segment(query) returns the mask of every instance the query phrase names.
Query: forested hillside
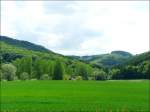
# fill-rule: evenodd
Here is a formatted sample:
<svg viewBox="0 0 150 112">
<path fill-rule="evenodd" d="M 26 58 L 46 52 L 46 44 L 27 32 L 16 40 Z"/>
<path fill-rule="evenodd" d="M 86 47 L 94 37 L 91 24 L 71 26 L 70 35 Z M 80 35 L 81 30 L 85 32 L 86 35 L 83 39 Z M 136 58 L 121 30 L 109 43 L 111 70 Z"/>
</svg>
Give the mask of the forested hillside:
<svg viewBox="0 0 150 112">
<path fill-rule="evenodd" d="M 145 79 L 149 78 L 150 70 L 150 52 L 142 53 L 144 54 L 135 55 L 135 56 L 127 52 L 123 51 L 114 51 L 109 54 L 98 55 L 92 56 L 85 56 L 81 57 L 75 56 L 64 56 L 60 54 L 57 54 L 39 45 L 36 45 L 26 41 L 22 41 L 3 36 L 0 37 L 1 52 L 0 56 L 1 58 L 0 75 L 0 79 L 3 80 L 25 80 L 29 79 L 48 80 L 98 80 L 121 79 Z"/>
<path fill-rule="evenodd" d="M 88 76 L 93 68 L 92 65 L 84 63 L 80 61 L 76 60 L 72 60 L 62 55 L 54 53 L 50 51 L 41 51 L 41 47 L 40 45 L 38 50 L 38 45 L 33 45 L 35 44 L 30 43 L 31 45 L 30 46 L 36 46 L 36 50 L 32 50 L 31 51 L 32 47 L 29 51 L 28 47 L 24 47 L 27 46 L 28 44 L 28 42 L 27 42 L 23 43 L 26 45 L 22 46 L 22 41 L 14 40 L 14 39 L 6 37 L 6 39 L 3 35 L 3 40 L 1 37 L 1 43 L 0 41 L 1 47 L 1 55 L 0 53 L 1 61 L 1 69 L 2 69 L 1 73 L 3 73 L 3 68 L 9 69 L 14 68 L 14 67 L 11 66 L 15 66 L 15 74 L 16 74 L 17 78 L 21 78 L 21 74 L 22 75 L 28 76 L 27 79 L 31 78 L 44 79 L 42 78 L 55 79 L 65 79 L 67 80 L 72 78 L 87 79 Z M 1 78 L 12 80 L 13 78 L 10 77 L 10 79 L 3 74 Z M 82 74 L 79 71 L 84 72 L 83 77 L 82 78 Z M 16 43 L 16 44 L 11 44 L 15 41 Z M 9 42 L 5 41 L 7 39 L 9 40 Z M 20 45 L 17 45 L 17 44 L 18 41 Z M 58 77 L 56 76 L 54 75 L 58 75 Z M 81 74 L 81 76 L 79 76 L 80 74 Z"/>
<path fill-rule="evenodd" d="M 109 68 L 119 65 L 123 64 L 124 63 L 130 58 L 132 57 L 132 54 L 124 51 L 113 51 L 109 54 L 94 55 L 88 56 L 80 56 L 82 57 L 76 56 L 70 56 L 70 58 L 75 59 L 81 60 L 89 63 L 95 64 L 95 65 L 104 67 Z"/>
<path fill-rule="evenodd" d="M 30 50 L 44 52 L 51 52 L 51 51 L 42 46 L 31 43 L 27 41 L 18 40 L 9 38 L 9 37 L 4 36 L 0 36 L 0 40 L 6 43 L 7 44 L 12 45 L 16 47 L 24 48 Z"/>
<path fill-rule="evenodd" d="M 116 79 L 121 79 L 119 78 L 126 79 L 131 79 L 136 78 L 140 79 L 141 78 L 145 79 L 150 78 L 150 52 L 144 52 L 146 53 L 139 54 L 132 57 L 127 60 L 123 65 L 117 66 L 113 68 L 112 67 L 112 72 L 113 70 L 116 71 L 116 75 L 114 75 L 115 80 Z"/>
</svg>

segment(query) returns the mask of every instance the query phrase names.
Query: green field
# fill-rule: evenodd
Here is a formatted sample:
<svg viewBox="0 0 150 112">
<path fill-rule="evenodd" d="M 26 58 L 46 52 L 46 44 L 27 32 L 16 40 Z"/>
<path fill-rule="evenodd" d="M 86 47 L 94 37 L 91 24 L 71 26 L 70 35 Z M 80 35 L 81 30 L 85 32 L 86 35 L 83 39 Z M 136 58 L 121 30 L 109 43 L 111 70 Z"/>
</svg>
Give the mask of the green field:
<svg viewBox="0 0 150 112">
<path fill-rule="evenodd" d="M 148 112 L 149 110 L 149 81 L 144 80 L 130 81 L 38 81 L 34 80 L 36 81 L 19 81 L 1 82 L 1 111 L 4 112 Z"/>
</svg>

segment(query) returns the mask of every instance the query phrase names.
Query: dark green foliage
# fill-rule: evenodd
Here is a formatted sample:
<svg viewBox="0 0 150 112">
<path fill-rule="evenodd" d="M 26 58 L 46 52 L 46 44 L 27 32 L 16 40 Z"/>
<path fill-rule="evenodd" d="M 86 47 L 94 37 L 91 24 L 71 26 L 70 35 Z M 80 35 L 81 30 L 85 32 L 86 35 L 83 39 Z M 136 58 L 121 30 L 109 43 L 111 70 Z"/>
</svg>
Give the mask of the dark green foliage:
<svg viewBox="0 0 150 112">
<path fill-rule="evenodd" d="M 120 70 L 121 69 L 115 68 L 113 70 L 112 68 L 109 72 L 109 76 L 112 78 L 110 79 L 119 79 L 120 77 L 119 78 Z"/>
<path fill-rule="evenodd" d="M 112 69 L 111 71 L 112 75 L 112 79 L 149 79 L 150 77 L 149 78 L 150 70 L 150 61 L 144 61 L 137 65 L 133 65 L 131 64 L 123 66 L 119 69 Z"/>
<path fill-rule="evenodd" d="M 88 80 L 88 76 L 90 75 L 90 70 L 91 70 L 90 66 L 86 65 L 82 63 L 77 63 L 76 68 L 76 74 L 80 76 L 83 76 L 81 77 L 85 80 Z"/>
<path fill-rule="evenodd" d="M 123 51 L 112 51 L 111 54 L 114 54 L 126 57 L 131 57 L 133 55 L 131 53 Z"/>
<path fill-rule="evenodd" d="M 53 76 L 54 72 L 53 68 L 54 70 L 54 62 L 49 60 L 42 59 L 38 58 L 40 59 L 35 60 L 33 67 L 33 72 L 35 73 L 33 73 L 35 78 L 40 79 L 43 74 L 48 74 L 51 78 Z"/>
<path fill-rule="evenodd" d="M 62 64 L 58 59 L 55 64 L 54 69 L 53 79 L 56 80 L 62 80 L 63 78 L 63 76 L 64 72 L 63 74 L 64 70 L 62 69 L 64 69 Z"/>
<path fill-rule="evenodd" d="M 128 64 L 137 65 L 143 62 L 144 61 L 150 61 L 150 51 L 148 52 L 147 52 L 140 54 L 134 56 L 128 59 L 125 64 Z"/>
<path fill-rule="evenodd" d="M 107 74 L 102 70 L 98 70 L 100 71 L 94 71 L 93 75 L 95 80 L 106 80 L 107 78 Z"/>
<path fill-rule="evenodd" d="M 19 54 L 7 52 L 1 52 L 1 57 L 2 59 L 1 60 L 3 63 L 10 62 L 13 60 L 15 60 L 19 58 L 22 58 L 24 56 Z"/>
<path fill-rule="evenodd" d="M 128 61 L 123 65 L 119 67 L 118 65 L 119 70 L 120 68 L 120 73 L 117 75 L 116 75 L 115 79 L 149 79 L 150 77 L 149 78 L 150 70 L 150 52 L 148 52 L 140 54 L 128 59 Z"/>
</svg>

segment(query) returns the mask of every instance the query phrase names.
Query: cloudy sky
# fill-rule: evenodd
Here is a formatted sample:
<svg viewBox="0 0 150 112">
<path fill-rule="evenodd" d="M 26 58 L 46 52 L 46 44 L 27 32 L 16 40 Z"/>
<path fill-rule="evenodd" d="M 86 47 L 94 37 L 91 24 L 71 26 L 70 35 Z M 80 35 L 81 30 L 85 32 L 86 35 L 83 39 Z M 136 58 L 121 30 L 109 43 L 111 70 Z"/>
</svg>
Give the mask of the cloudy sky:
<svg viewBox="0 0 150 112">
<path fill-rule="evenodd" d="M 51 50 L 55 52 L 60 53 L 66 55 L 86 55 L 107 53 L 116 50 L 121 50 L 128 51 L 134 54 L 141 53 L 149 50 L 149 1 L 69 1 L 54 1 L 29 1 L 25 2 L 21 1 L 2 1 L 1 6 L 1 35 L 3 35 L 22 40 L 26 40 L 34 43 L 42 45 Z"/>
</svg>

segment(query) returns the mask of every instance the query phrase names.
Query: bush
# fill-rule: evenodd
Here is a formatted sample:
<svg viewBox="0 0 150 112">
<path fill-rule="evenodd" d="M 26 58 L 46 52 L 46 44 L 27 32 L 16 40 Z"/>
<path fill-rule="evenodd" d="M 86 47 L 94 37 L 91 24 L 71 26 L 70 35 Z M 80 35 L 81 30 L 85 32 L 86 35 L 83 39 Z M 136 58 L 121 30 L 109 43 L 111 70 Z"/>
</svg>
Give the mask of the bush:
<svg viewBox="0 0 150 112">
<path fill-rule="evenodd" d="M 17 70 L 15 66 L 11 64 L 3 64 L 2 67 L 2 74 L 1 75 L 3 76 L 0 76 L 4 79 L 9 81 L 14 80 L 14 78 L 16 74 L 16 70 Z"/>
<path fill-rule="evenodd" d="M 14 80 L 18 80 L 18 77 L 16 76 L 15 75 Z"/>
<path fill-rule="evenodd" d="M 78 80 L 82 80 L 83 79 L 82 76 L 76 76 L 75 79 Z"/>
<path fill-rule="evenodd" d="M 33 79 L 30 80 L 32 81 L 36 81 L 38 79 L 35 78 Z"/>
<path fill-rule="evenodd" d="M 20 79 L 23 80 L 28 80 L 29 78 L 29 74 L 27 72 L 23 72 L 20 76 Z"/>
<path fill-rule="evenodd" d="M 43 74 L 45 75 L 42 75 L 40 79 L 43 80 L 49 80 L 50 79 L 48 74 Z"/>
<path fill-rule="evenodd" d="M 70 78 L 70 76 L 68 75 L 63 75 L 63 80 L 69 80 Z"/>
</svg>

